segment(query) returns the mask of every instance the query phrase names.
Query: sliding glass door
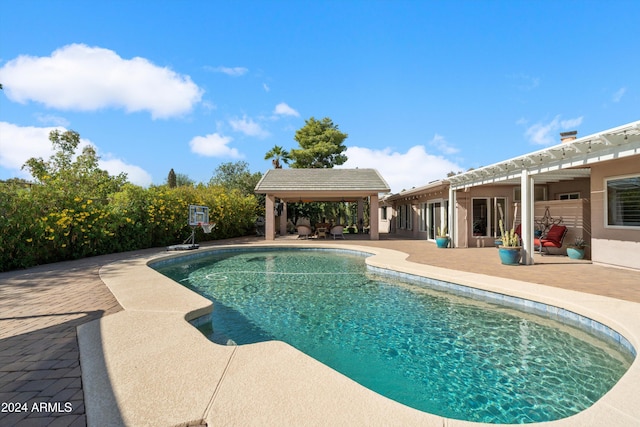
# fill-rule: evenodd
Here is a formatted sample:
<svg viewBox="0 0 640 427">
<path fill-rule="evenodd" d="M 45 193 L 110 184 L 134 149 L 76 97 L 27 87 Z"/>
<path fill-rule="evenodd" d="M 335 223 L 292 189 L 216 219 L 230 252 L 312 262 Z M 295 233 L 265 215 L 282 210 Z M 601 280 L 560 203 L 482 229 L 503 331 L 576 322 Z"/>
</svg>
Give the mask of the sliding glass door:
<svg viewBox="0 0 640 427">
<path fill-rule="evenodd" d="M 507 214 L 506 205 L 506 198 L 498 197 L 494 198 L 472 198 L 472 216 L 473 220 L 472 227 L 472 235 L 475 237 L 497 237 L 500 235 L 499 224 L 499 220 L 502 219 L 506 229 L 511 228 Z"/>
<path fill-rule="evenodd" d="M 436 237 L 439 229 L 443 231 L 447 228 L 447 217 L 448 201 L 444 200 L 435 200 L 427 203 L 427 223 L 428 239 L 433 241 Z M 448 235 L 448 228 L 447 233 Z"/>
</svg>

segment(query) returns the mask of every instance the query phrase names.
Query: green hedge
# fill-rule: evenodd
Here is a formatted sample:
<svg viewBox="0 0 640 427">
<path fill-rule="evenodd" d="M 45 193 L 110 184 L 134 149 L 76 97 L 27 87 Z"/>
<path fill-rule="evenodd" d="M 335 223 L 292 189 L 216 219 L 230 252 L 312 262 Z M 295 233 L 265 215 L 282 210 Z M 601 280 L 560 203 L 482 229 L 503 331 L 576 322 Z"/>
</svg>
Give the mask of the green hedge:
<svg viewBox="0 0 640 427">
<path fill-rule="evenodd" d="M 210 221 L 218 224 L 211 234 L 205 234 L 198 228 L 197 241 L 203 241 L 240 236 L 253 233 L 258 206 L 255 196 L 242 194 L 236 191 L 226 191 L 222 186 L 206 186 L 170 188 L 166 186 L 144 188 L 127 183 L 117 192 L 110 194 L 103 199 L 88 197 L 86 188 L 60 190 L 53 186 L 38 184 L 29 187 L 13 183 L 0 184 L 0 272 L 46 263 L 79 258 L 89 256 L 181 243 L 192 233 L 187 221 L 189 203 L 210 207 Z"/>
</svg>

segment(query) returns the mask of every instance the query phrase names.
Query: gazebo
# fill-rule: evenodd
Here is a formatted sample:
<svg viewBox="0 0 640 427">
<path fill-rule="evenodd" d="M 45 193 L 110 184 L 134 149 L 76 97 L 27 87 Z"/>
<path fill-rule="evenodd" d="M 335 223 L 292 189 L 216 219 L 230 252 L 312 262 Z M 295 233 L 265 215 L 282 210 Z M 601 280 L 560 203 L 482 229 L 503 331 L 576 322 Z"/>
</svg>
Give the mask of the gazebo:
<svg viewBox="0 0 640 427">
<path fill-rule="evenodd" d="M 319 168 L 311 169 L 294 168 L 290 169 L 272 169 L 266 172 L 255 187 L 255 194 L 265 194 L 265 240 L 275 240 L 276 208 L 276 198 L 283 204 L 279 217 L 281 230 L 286 229 L 287 217 L 286 202 L 327 202 L 358 201 L 358 215 L 361 219 L 364 199 L 369 198 L 370 240 L 379 240 L 378 217 L 378 194 L 391 191 L 388 185 L 376 169 L 349 169 Z"/>
</svg>

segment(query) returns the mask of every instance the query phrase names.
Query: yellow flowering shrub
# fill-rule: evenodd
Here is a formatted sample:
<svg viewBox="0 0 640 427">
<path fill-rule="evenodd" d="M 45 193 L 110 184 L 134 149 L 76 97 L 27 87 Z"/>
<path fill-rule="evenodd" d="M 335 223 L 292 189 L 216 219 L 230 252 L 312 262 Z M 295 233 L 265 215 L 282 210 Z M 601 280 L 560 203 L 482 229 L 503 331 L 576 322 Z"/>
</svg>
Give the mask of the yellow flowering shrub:
<svg viewBox="0 0 640 427">
<path fill-rule="evenodd" d="M 193 204 L 209 206 L 210 222 L 215 222 L 216 226 L 212 233 L 206 235 L 200 228 L 196 229 L 196 240 L 203 241 L 240 236 L 254 233 L 257 205 L 256 197 L 252 195 L 246 196 L 235 190 L 229 191 L 219 186 L 176 187 L 154 186 L 147 189 L 126 183 L 119 191 L 102 198 L 88 197 L 89 190 L 78 188 L 62 192 L 44 185 L 29 188 L 0 184 L 0 271 L 26 267 L 33 265 L 94 255 L 181 243 L 190 235 L 191 229 L 188 225 L 188 205 Z"/>
</svg>

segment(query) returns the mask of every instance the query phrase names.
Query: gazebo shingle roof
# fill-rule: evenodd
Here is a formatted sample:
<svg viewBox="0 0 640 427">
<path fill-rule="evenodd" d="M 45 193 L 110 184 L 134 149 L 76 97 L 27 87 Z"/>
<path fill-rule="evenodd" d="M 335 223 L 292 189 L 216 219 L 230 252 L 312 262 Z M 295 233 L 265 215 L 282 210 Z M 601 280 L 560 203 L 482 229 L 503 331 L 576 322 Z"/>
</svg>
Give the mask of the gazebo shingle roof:
<svg viewBox="0 0 640 427">
<path fill-rule="evenodd" d="M 337 192 L 335 191 L 378 193 L 391 191 L 388 184 L 375 169 L 337 169 L 333 168 L 317 169 L 302 169 L 292 168 L 290 169 L 271 169 L 266 172 L 258 183 L 255 188 L 256 193 L 302 192 L 306 191 L 315 192 Z"/>
</svg>

